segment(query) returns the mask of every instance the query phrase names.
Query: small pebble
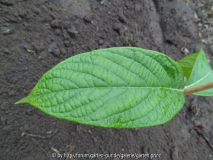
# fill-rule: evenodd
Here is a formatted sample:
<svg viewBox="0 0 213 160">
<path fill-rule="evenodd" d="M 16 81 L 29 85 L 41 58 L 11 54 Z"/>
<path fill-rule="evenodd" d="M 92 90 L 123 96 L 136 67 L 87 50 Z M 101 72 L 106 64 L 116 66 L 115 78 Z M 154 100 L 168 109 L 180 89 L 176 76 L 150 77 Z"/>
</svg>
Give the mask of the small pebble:
<svg viewBox="0 0 213 160">
<path fill-rule="evenodd" d="M 117 24 L 114 24 L 113 28 L 119 35 L 123 34 L 121 33 L 122 31 L 122 25 L 119 23 L 115 23 Z"/>
<path fill-rule="evenodd" d="M 62 48 L 60 52 L 61 52 L 62 55 L 65 55 L 66 53 L 66 49 L 64 48 Z"/>
<path fill-rule="evenodd" d="M 51 23 L 51 27 L 54 28 L 58 28 L 60 25 L 61 21 L 59 20 L 53 20 Z"/>
<path fill-rule="evenodd" d="M 57 47 L 53 52 L 53 54 L 55 57 L 59 57 L 60 55 L 60 51 Z"/>
<path fill-rule="evenodd" d="M 202 23 L 198 23 L 198 26 L 201 27 L 202 27 Z"/>
<path fill-rule="evenodd" d="M 10 54 L 10 51 L 6 48 L 2 51 L 6 54 Z"/>
<path fill-rule="evenodd" d="M 93 137 L 93 140 L 96 144 L 98 140 L 97 139 L 97 138 Z"/>
<path fill-rule="evenodd" d="M 46 6 L 45 5 L 41 5 L 40 7 L 43 11 L 47 12 L 48 10 Z"/>
<path fill-rule="evenodd" d="M 104 42 L 101 38 L 98 42 L 99 45 L 103 45 L 104 43 Z"/>
<path fill-rule="evenodd" d="M 40 44 L 34 44 L 34 48 L 37 53 L 38 53 L 44 50 L 44 47 L 42 43 Z"/>
<path fill-rule="evenodd" d="M 58 37 L 60 34 L 60 30 L 58 28 L 55 32 L 55 33 Z"/>
<path fill-rule="evenodd" d="M 42 12 L 37 8 L 33 8 L 33 12 L 36 14 L 40 14 Z"/>
<path fill-rule="evenodd" d="M 50 17 L 55 20 L 57 18 L 55 14 L 53 12 L 52 14 L 51 12 Z"/>
<path fill-rule="evenodd" d="M 54 43 L 50 45 L 49 44 L 48 51 L 49 53 L 53 53 L 51 52 L 55 51 L 53 50 L 57 48 L 56 44 Z"/>
<path fill-rule="evenodd" d="M 1 121 L 4 125 L 6 122 L 6 118 L 5 117 L 1 117 Z"/>
<path fill-rule="evenodd" d="M 69 39 L 70 37 L 67 32 L 66 30 L 62 30 L 63 37 L 66 39 Z"/>
<path fill-rule="evenodd" d="M 25 18 L 26 17 L 26 13 L 22 11 L 19 13 L 19 15 L 21 18 Z"/>
<path fill-rule="evenodd" d="M 91 23 L 92 21 L 92 17 L 87 15 L 82 19 L 87 23 Z"/>
<path fill-rule="evenodd" d="M 75 38 L 76 38 L 78 33 L 75 27 L 73 25 L 71 28 L 67 30 L 67 31 L 70 36 L 70 37 Z"/>
<path fill-rule="evenodd" d="M 113 25 L 113 29 L 116 31 L 119 31 L 122 25 L 118 23 L 116 23 Z"/>
<path fill-rule="evenodd" d="M 119 14 L 119 17 L 118 18 L 120 22 L 125 23 L 126 23 L 126 19 L 123 14 Z"/>
<path fill-rule="evenodd" d="M 66 29 L 70 27 L 70 23 L 66 21 L 64 22 L 62 22 L 62 26 Z"/>
<path fill-rule="evenodd" d="M 64 43 L 65 46 L 68 47 L 70 46 L 70 42 L 67 40 L 65 40 Z"/>
<path fill-rule="evenodd" d="M 27 109 L 26 112 L 27 115 L 32 115 L 32 109 L 33 111 L 32 107 L 31 107 Z"/>
<path fill-rule="evenodd" d="M 183 47 L 182 46 L 181 51 L 186 55 L 188 55 L 189 51 L 187 48 Z"/>
</svg>

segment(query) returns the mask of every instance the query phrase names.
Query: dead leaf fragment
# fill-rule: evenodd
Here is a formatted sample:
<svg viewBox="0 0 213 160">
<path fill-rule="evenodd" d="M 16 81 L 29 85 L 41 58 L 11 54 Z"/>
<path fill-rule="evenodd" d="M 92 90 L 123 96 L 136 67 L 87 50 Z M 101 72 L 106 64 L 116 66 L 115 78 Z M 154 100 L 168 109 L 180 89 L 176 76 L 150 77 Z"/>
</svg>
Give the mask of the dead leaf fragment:
<svg viewBox="0 0 213 160">
<path fill-rule="evenodd" d="M 56 149 L 52 147 L 51 148 L 55 153 L 59 153 L 60 152 Z"/>
<path fill-rule="evenodd" d="M 28 52 L 33 53 L 35 51 L 28 49 L 27 50 Z"/>
<path fill-rule="evenodd" d="M 197 19 L 198 19 L 198 16 L 195 12 L 194 14 L 194 18 Z"/>
</svg>

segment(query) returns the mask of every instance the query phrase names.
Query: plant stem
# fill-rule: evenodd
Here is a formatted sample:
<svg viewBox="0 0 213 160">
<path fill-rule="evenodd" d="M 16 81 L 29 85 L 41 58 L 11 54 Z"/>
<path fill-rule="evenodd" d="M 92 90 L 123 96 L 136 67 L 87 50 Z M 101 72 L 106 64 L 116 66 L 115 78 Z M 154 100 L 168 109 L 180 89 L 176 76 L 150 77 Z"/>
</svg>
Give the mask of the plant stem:
<svg viewBox="0 0 213 160">
<path fill-rule="evenodd" d="M 184 95 L 187 95 L 201 91 L 213 88 L 213 82 L 211 82 L 201 85 L 191 88 L 187 89 L 184 90 Z"/>
</svg>

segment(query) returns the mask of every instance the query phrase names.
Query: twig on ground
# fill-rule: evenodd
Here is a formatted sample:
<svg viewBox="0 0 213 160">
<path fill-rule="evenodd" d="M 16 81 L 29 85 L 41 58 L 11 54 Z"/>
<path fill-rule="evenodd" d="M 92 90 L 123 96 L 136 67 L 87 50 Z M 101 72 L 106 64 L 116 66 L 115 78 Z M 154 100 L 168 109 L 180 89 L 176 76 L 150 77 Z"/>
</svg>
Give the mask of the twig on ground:
<svg viewBox="0 0 213 160">
<path fill-rule="evenodd" d="M 47 152 L 42 148 L 38 142 L 39 141 L 37 141 L 33 138 L 31 139 L 35 142 L 33 143 L 36 143 L 39 147 L 46 155 L 50 160 L 50 157 L 49 157 Z"/>
<path fill-rule="evenodd" d="M 71 141 L 70 145 L 67 145 L 66 148 L 70 147 L 69 148 L 69 149 L 67 153 L 65 154 L 69 154 L 67 155 L 71 154 L 71 153 L 75 147 L 76 146 L 71 144 L 73 143 Z M 65 159 L 68 160 L 69 156 Z"/>
<path fill-rule="evenodd" d="M 25 133 L 24 131 L 22 134 L 22 136 L 27 135 L 28 136 L 41 138 L 46 139 L 50 138 L 55 135 L 55 134 L 58 130 L 59 129 L 55 130 L 55 132 L 51 135 L 46 137 L 38 135 Z"/>
<path fill-rule="evenodd" d="M 184 43 L 184 47 L 186 47 L 187 43 L 186 42 L 177 32 L 178 31 L 175 31 L 177 36 L 181 39 L 181 41 L 185 42 Z"/>
<path fill-rule="evenodd" d="M 196 106 L 196 112 L 195 116 L 197 116 L 199 114 L 200 110 L 200 105 L 198 103 Z"/>
<path fill-rule="evenodd" d="M 213 150 L 213 145 L 210 141 L 208 137 L 201 131 L 203 130 L 198 129 L 200 128 L 195 127 L 195 131 L 200 135 L 201 135 L 201 136 L 212 150 Z"/>
<path fill-rule="evenodd" d="M 188 49 L 186 47 L 187 43 L 186 42 L 177 32 L 178 31 L 175 31 L 177 36 L 181 39 L 181 41 L 185 42 L 184 43 L 184 45 L 185 46 L 181 47 L 181 51 L 186 55 L 188 55 Z"/>
</svg>

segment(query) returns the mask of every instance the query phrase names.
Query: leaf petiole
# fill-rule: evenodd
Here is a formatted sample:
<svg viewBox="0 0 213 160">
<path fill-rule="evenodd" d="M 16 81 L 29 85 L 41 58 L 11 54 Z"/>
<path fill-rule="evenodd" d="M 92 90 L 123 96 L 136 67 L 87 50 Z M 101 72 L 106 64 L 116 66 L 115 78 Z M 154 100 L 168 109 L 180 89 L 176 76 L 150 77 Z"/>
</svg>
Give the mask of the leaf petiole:
<svg viewBox="0 0 213 160">
<path fill-rule="evenodd" d="M 210 83 L 203 84 L 192 88 L 186 89 L 184 91 L 184 95 L 187 95 L 201 91 L 213 88 L 213 82 L 208 82 Z"/>
</svg>

